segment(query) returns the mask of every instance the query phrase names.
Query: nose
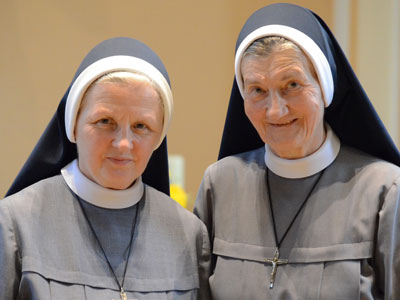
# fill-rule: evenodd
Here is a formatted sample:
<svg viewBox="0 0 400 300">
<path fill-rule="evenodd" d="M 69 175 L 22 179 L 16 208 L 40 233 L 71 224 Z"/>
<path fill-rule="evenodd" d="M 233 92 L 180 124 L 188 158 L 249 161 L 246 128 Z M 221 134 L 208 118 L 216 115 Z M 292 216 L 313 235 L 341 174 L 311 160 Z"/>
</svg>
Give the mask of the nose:
<svg viewBox="0 0 400 300">
<path fill-rule="evenodd" d="M 267 106 L 266 113 L 267 117 L 272 120 L 277 120 L 288 113 L 288 109 L 286 101 L 279 93 L 280 92 L 272 92 L 274 93 L 270 93 Z"/>
<path fill-rule="evenodd" d="M 122 128 L 119 128 L 116 133 L 115 137 L 112 142 L 113 147 L 120 149 L 122 151 L 128 151 L 132 149 L 133 147 L 133 141 L 134 137 L 130 127 L 126 127 Z"/>
</svg>

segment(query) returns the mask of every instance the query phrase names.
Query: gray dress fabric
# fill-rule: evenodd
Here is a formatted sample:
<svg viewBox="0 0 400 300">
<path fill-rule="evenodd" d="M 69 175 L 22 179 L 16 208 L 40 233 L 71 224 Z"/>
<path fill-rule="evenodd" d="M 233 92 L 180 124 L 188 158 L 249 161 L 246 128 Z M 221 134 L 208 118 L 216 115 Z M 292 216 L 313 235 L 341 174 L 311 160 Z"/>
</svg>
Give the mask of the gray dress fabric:
<svg viewBox="0 0 400 300">
<path fill-rule="evenodd" d="M 212 274 L 209 279 L 212 296 L 214 300 L 253 299 L 322 299 L 326 300 L 381 299 L 400 299 L 400 169 L 396 166 L 342 145 L 336 160 L 325 170 L 318 184 L 282 242 L 280 249 L 280 258 L 289 260 L 287 265 L 278 265 L 274 289 L 268 288 L 272 266 L 264 260 L 273 258 L 276 247 L 266 182 L 266 166 L 264 160 L 265 147 L 256 150 L 225 158 L 210 166 L 206 171 L 198 195 L 194 211 L 205 223 L 209 231 L 212 251 Z M 280 239 L 319 174 L 301 179 L 286 179 L 269 172 L 272 203 L 276 222 L 277 234 Z"/>
<path fill-rule="evenodd" d="M 120 298 L 118 287 L 107 265 L 104 257 L 83 215 L 78 202 L 73 196 L 61 176 L 56 176 L 41 181 L 15 194 L 0 201 L 0 300 L 27 299 L 31 300 L 66 299 L 110 300 Z M 167 196 L 149 186 L 145 186 L 146 200 L 139 203 L 139 212 L 130 259 L 124 286 L 129 299 L 209 299 L 208 276 L 209 278 L 210 248 L 206 227 L 200 220 Z M 105 209 L 83 202 L 89 218 L 102 243 L 119 280 L 121 282 L 126 260 L 132 223 L 138 205 L 123 209 Z"/>
</svg>

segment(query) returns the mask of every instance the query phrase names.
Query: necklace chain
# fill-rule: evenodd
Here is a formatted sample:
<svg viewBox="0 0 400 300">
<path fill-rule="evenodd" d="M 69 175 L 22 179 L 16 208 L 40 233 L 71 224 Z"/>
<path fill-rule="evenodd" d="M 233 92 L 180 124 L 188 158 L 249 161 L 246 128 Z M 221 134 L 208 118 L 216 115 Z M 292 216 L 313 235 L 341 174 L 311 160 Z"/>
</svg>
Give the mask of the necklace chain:
<svg viewBox="0 0 400 300">
<path fill-rule="evenodd" d="M 320 180 L 324 171 L 324 170 L 321 171 L 318 177 L 311 188 L 306 197 L 303 201 L 300 207 L 291 221 L 280 240 L 278 240 L 276 225 L 273 209 L 272 202 L 271 192 L 269 180 L 269 170 L 267 167 L 266 174 L 266 180 L 268 192 L 269 203 L 270 205 L 271 217 L 273 225 L 274 235 L 276 247 L 275 253 L 273 259 L 266 259 L 265 262 L 272 264 L 272 270 L 270 276 L 270 289 L 274 288 L 275 277 L 277 270 L 278 265 L 288 264 L 288 259 L 279 259 L 279 249 L 287 234 L 292 226 L 305 205 L 310 196 Z"/>
<path fill-rule="evenodd" d="M 125 292 L 123 288 L 125 280 L 130 257 L 135 229 L 137 223 L 138 213 L 140 208 L 139 205 L 145 201 L 145 191 L 144 189 L 142 197 L 137 204 L 135 216 L 132 222 L 132 226 L 129 245 L 127 259 L 125 265 L 121 284 L 119 281 L 103 247 L 98 236 L 95 231 L 93 226 L 88 216 L 86 211 L 83 206 L 82 201 L 83 201 L 76 193 L 72 192 L 75 197 L 78 201 L 84 216 L 92 232 L 100 248 L 110 270 L 117 284 L 121 294 L 121 297 L 126 296 Z"/>
<path fill-rule="evenodd" d="M 273 209 L 272 202 L 271 192 L 269 180 L 269 170 L 267 167 L 266 173 L 266 177 L 269 201 L 274 232 L 275 244 L 276 242 L 277 249 L 279 249 L 283 241 L 294 223 L 300 213 L 304 207 L 321 178 L 323 174 L 324 170 L 321 171 L 318 177 L 309 191 L 307 195 L 303 201 L 300 207 L 291 221 L 289 225 L 286 229 L 280 240 L 278 240 L 276 225 Z"/>
</svg>

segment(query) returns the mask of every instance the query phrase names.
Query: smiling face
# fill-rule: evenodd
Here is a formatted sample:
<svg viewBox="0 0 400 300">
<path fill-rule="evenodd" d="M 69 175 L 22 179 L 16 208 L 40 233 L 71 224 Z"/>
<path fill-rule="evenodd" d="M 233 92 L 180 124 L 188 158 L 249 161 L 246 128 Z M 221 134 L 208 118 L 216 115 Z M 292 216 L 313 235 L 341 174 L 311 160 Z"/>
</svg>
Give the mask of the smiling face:
<svg viewBox="0 0 400 300">
<path fill-rule="evenodd" d="M 246 115 L 254 126 L 263 142 L 267 144 L 275 154 L 282 158 L 293 159 L 304 157 L 313 153 L 321 146 L 325 137 L 325 132 L 323 124 L 324 104 L 320 87 L 312 66 L 303 53 L 293 49 L 277 50 L 266 56 L 247 55 L 242 59 L 241 68 L 244 85 L 244 103 Z"/>
<path fill-rule="evenodd" d="M 78 152 L 78 162 L 81 172 L 91 180 L 104 187 L 114 189 L 126 189 L 143 173 L 162 132 L 163 120 L 163 109 L 159 95 L 149 82 L 143 79 L 129 79 L 129 83 L 101 82 L 93 84 L 87 92 L 82 102 L 75 129 L 75 133 Z"/>
</svg>

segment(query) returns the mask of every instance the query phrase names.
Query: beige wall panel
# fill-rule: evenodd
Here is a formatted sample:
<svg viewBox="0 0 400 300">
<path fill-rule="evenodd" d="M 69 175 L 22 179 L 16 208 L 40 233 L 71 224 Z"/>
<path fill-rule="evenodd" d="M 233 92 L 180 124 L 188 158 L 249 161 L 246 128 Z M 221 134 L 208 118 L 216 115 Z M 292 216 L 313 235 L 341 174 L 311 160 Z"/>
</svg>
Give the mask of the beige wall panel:
<svg viewBox="0 0 400 300">
<path fill-rule="evenodd" d="M 399 99 L 398 88 L 400 80 L 399 71 L 400 50 L 399 46 L 400 32 L 399 25 L 400 9 L 399 0 L 388 0 L 384 1 L 366 0 L 358 0 L 357 21 L 357 31 L 358 33 L 355 69 L 359 79 L 394 141 L 399 145 L 398 135 L 399 121 L 398 123 Z"/>
<path fill-rule="evenodd" d="M 205 168 L 216 160 L 233 77 L 233 59 L 235 42 L 240 29 L 247 18 L 254 10 L 275 1 L 233 0 L 211 0 L 195 1 L 191 0 L 149 1 L 128 0 L 112 1 L 53 1 L 47 0 L 32 1 L 15 0 L 4 2 L 0 11 L 0 36 L 2 44 L 0 51 L 0 96 L 2 107 L 0 111 L 0 135 L 2 142 L 0 153 L 2 166 L 0 170 L 0 195 L 4 194 L 31 151 L 55 110 L 83 56 L 98 42 L 113 36 L 131 36 L 143 41 L 158 53 L 168 69 L 172 84 L 176 107 L 168 137 L 169 152 L 183 155 L 186 160 L 186 188 L 192 201 L 195 196 Z M 291 2 L 309 7 L 320 15 L 331 25 L 332 1 L 290 1 Z"/>
</svg>

